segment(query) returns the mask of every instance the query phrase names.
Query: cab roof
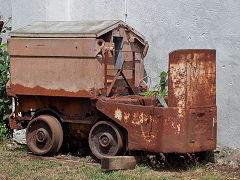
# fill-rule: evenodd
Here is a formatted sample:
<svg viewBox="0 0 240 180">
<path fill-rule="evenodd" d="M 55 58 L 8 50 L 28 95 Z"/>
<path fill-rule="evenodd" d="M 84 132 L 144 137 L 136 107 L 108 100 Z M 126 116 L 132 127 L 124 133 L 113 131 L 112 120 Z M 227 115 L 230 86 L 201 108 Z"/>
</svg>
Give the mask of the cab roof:
<svg viewBox="0 0 240 180">
<path fill-rule="evenodd" d="M 67 37 L 78 37 L 95 38 L 100 36 L 122 25 L 124 26 L 128 24 L 120 20 L 103 20 L 101 21 L 53 21 L 37 22 L 31 25 L 29 25 L 11 32 L 10 31 L 10 36 L 13 37 Z M 130 28 L 131 31 L 140 37 L 144 40 L 145 39 L 143 35 L 142 35 L 132 28 Z"/>
</svg>

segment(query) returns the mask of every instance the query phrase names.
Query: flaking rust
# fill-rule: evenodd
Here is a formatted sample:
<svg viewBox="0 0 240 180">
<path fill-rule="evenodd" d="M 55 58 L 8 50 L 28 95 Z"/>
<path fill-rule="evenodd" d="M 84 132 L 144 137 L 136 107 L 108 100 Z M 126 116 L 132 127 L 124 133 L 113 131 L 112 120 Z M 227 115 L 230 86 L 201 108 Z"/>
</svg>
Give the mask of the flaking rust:
<svg viewBox="0 0 240 180">
<path fill-rule="evenodd" d="M 121 121 L 123 116 L 122 115 L 122 111 L 121 110 L 117 108 L 114 113 L 115 118 Z"/>
<path fill-rule="evenodd" d="M 104 108 L 99 110 L 118 123 L 127 130 L 128 134 L 129 149 L 142 150 L 150 150 L 156 152 L 177 152 L 181 153 L 202 151 L 214 149 L 216 145 L 216 104 L 215 97 L 216 93 L 214 90 L 216 85 L 214 79 L 216 78 L 215 69 L 215 50 L 181 50 L 170 53 L 169 74 L 169 83 L 168 108 L 163 108 L 159 103 L 155 104 L 153 96 L 150 100 L 141 96 L 119 97 L 108 99 L 105 98 L 98 101 L 100 104 L 104 104 Z M 127 118 L 123 118 L 128 114 Z M 198 86 L 202 88 L 200 90 Z"/>
<path fill-rule="evenodd" d="M 53 135 L 69 134 L 68 140 L 82 145 L 81 141 L 88 140 L 90 149 L 97 158 L 101 159 L 107 156 L 121 155 L 130 150 L 138 150 L 162 153 L 187 153 L 212 150 L 216 148 L 217 119 L 216 96 L 216 51 L 207 49 L 189 49 L 172 51 L 169 56 L 168 95 L 165 99 L 167 106 L 163 107 L 156 97 L 144 97 L 137 94 L 146 91 L 147 87 L 143 80 L 144 76 L 144 61 L 148 48 L 148 43 L 142 35 L 122 21 L 87 21 L 85 22 L 43 22 L 12 33 L 8 43 L 11 60 L 10 79 L 7 85 L 7 92 L 9 96 L 14 97 L 16 104 L 15 110 L 10 117 L 11 128 L 16 129 L 27 128 L 27 138 L 30 146 L 34 153 L 39 155 L 56 153 L 62 144 L 62 138 L 58 138 Z M 47 24 L 49 32 L 44 29 Z M 56 27 L 63 26 L 58 31 Z M 66 124 L 65 129 L 60 126 Z M 52 146 L 50 142 L 55 142 Z"/>
</svg>

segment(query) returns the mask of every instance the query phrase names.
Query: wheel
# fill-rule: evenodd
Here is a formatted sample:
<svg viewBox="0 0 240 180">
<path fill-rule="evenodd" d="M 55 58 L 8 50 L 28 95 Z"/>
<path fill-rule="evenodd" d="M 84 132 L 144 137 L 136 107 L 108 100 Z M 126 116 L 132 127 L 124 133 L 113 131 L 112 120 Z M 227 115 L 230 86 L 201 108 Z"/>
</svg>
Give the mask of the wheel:
<svg viewBox="0 0 240 180">
<path fill-rule="evenodd" d="M 34 154 L 39 155 L 52 155 L 56 154 L 59 150 L 62 144 L 63 140 L 63 131 L 61 125 L 57 119 L 55 117 L 47 115 L 41 115 L 35 118 L 36 119 L 31 120 L 27 127 L 26 136 L 26 141 L 29 148 Z"/>
<path fill-rule="evenodd" d="M 98 159 L 102 159 L 103 157 L 110 156 L 121 155 L 124 153 L 125 149 L 123 135 L 122 133 L 113 123 L 105 121 L 100 121 L 93 126 L 89 134 L 89 146 L 92 152 Z"/>
</svg>

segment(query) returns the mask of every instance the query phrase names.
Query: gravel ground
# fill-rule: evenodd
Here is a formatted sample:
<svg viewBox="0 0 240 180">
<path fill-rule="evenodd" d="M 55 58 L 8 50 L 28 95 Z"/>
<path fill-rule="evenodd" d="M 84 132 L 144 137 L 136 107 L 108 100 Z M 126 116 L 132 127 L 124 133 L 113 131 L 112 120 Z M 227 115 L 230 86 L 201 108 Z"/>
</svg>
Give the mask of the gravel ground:
<svg viewBox="0 0 240 180">
<path fill-rule="evenodd" d="M 216 164 L 220 165 L 224 165 L 235 168 L 239 168 L 240 164 L 240 149 L 236 148 L 220 147 L 216 147 L 218 148 L 214 151 L 214 155 Z"/>
</svg>

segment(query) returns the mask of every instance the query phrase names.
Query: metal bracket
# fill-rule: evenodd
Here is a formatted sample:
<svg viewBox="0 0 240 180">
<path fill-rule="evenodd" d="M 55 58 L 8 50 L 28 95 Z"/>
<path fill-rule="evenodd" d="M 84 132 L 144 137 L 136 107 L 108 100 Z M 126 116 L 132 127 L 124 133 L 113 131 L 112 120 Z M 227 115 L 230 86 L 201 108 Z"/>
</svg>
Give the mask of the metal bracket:
<svg viewBox="0 0 240 180">
<path fill-rule="evenodd" d="M 127 80 L 125 76 L 122 71 L 122 69 L 118 69 L 117 73 L 114 77 L 113 81 L 112 81 L 110 86 L 107 90 L 106 96 L 109 96 L 114 85 L 116 81 L 120 74 L 122 76 L 128 86 L 134 95 L 135 93 L 133 88 Z"/>
</svg>

